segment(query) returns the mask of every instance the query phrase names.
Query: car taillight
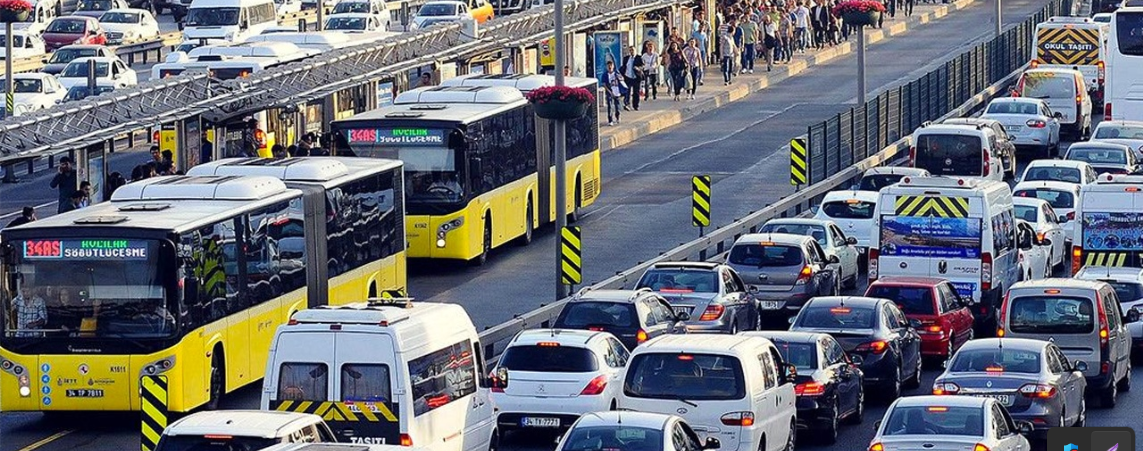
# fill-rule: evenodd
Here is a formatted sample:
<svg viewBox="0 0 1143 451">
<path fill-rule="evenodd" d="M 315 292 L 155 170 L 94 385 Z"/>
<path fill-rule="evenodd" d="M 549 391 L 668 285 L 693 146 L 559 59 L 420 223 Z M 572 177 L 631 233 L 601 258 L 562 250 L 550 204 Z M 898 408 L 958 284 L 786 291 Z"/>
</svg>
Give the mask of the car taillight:
<svg viewBox="0 0 1143 451">
<path fill-rule="evenodd" d="M 643 330 L 639 330 L 636 335 L 636 338 L 638 343 L 642 343 L 648 340 L 648 334 Z"/>
<path fill-rule="evenodd" d="M 1072 258 L 1071 271 L 1073 276 L 1078 272 L 1081 266 L 1082 248 L 1079 246 L 1073 246 L 1072 253 Z"/>
<path fill-rule="evenodd" d="M 985 152 L 983 157 L 983 161 L 982 163 L 983 167 L 982 172 L 983 170 L 983 176 L 987 176 L 990 175 L 990 152 Z"/>
<path fill-rule="evenodd" d="M 708 305 L 698 320 L 703 321 L 712 321 L 716 320 L 722 316 L 726 308 L 722 305 L 716 304 L 711 304 L 713 305 Z"/>
<path fill-rule="evenodd" d="M 494 369 L 489 376 L 491 386 L 490 391 L 496 393 L 503 393 L 508 385 L 507 375 L 506 371 L 499 369 Z"/>
<path fill-rule="evenodd" d="M 1009 303 L 1009 293 L 1005 293 L 1005 295 L 998 313 L 997 324 L 998 324 L 997 333 L 996 332 L 997 337 L 1002 337 L 1006 334 L 1004 328 L 1007 308 Z"/>
<path fill-rule="evenodd" d="M 1107 121 L 1112 120 L 1112 105 L 1110 102 L 1106 102 L 1104 108 L 1104 120 Z"/>
<path fill-rule="evenodd" d="M 607 385 L 608 376 L 604 375 L 599 375 L 591 380 L 580 393 L 580 395 L 599 395 L 603 392 Z"/>
<path fill-rule="evenodd" d="M 410 447 L 413 446 L 413 441 L 411 437 L 407 434 L 402 433 L 404 434 L 400 434 L 399 439 L 400 446 Z"/>
<path fill-rule="evenodd" d="M 991 253 L 986 252 L 981 255 L 981 288 L 982 292 L 987 291 L 992 289 L 992 274 L 993 262 Z"/>
<path fill-rule="evenodd" d="M 888 342 L 884 340 L 876 340 L 870 342 L 862 343 L 855 348 L 855 352 L 870 352 L 874 354 L 881 354 L 887 350 L 889 346 Z"/>
<path fill-rule="evenodd" d="M 990 451 L 990 449 L 986 446 L 982 444 L 978 443 L 974 446 L 974 447 L 973 451 Z"/>
<path fill-rule="evenodd" d="M 914 146 L 910 146 L 909 149 L 909 157 L 908 166 L 912 167 L 915 166 L 916 160 L 916 147 Z"/>
<path fill-rule="evenodd" d="M 1066 213 L 1066 217 L 1068 222 L 1073 221 L 1075 218 L 1075 213 L 1074 211 Z"/>
<path fill-rule="evenodd" d="M 947 383 L 938 383 L 934 384 L 932 391 L 933 395 L 954 395 L 958 393 L 960 389 L 959 385 L 949 382 Z"/>
<path fill-rule="evenodd" d="M 873 444 L 869 447 L 868 451 L 884 451 L 884 447 L 883 444 L 878 442 Z"/>
<path fill-rule="evenodd" d="M 1056 390 L 1053 386 L 1042 384 L 1026 384 L 1017 389 L 1022 396 L 1029 398 L 1042 398 L 1040 399 L 1050 398 L 1056 395 Z"/>
<path fill-rule="evenodd" d="M 812 275 L 813 271 L 809 265 L 805 265 L 801 270 L 795 283 L 795 285 L 804 285 L 808 282 Z"/>
<path fill-rule="evenodd" d="M 939 324 L 932 324 L 924 327 L 921 331 L 934 334 L 941 334 L 943 331 L 943 327 Z"/>
<path fill-rule="evenodd" d="M 731 412 L 721 416 L 720 420 L 723 425 L 732 426 L 752 426 L 755 422 L 755 416 L 753 412 L 747 411 L 743 411 L 741 412 Z"/>
<path fill-rule="evenodd" d="M 1105 61 L 1097 61 L 1098 77 L 1098 81 L 1100 85 L 1103 85 L 1105 78 Z"/>
<path fill-rule="evenodd" d="M 824 394 L 825 388 L 823 384 L 816 382 L 808 382 L 804 383 L 798 384 L 795 387 L 795 394 L 798 396 L 818 396 Z"/>
<path fill-rule="evenodd" d="M 1046 127 L 1046 122 L 1041 120 L 1032 119 L 1032 120 L 1027 120 L 1026 125 L 1031 128 L 1042 128 Z"/>
<path fill-rule="evenodd" d="M 879 255 L 879 249 L 870 248 L 868 251 L 867 262 L 867 273 L 868 281 L 871 283 L 878 279 L 879 267 L 878 261 Z"/>
<path fill-rule="evenodd" d="M 1107 313 L 1103 305 L 1100 293 L 1097 290 L 1095 298 L 1095 302 L 1098 308 L 1099 333 L 1101 349 L 1105 347 L 1109 344 L 1109 330 Z"/>
<path fill-rule="evenodd" d="M 1032 68 L 1034 69 L 1040 66 L 1040 64 L 1041 64 L 1039 60 L 1032 60 L 1030 63 L 1030 68 Z"/>
</svg>

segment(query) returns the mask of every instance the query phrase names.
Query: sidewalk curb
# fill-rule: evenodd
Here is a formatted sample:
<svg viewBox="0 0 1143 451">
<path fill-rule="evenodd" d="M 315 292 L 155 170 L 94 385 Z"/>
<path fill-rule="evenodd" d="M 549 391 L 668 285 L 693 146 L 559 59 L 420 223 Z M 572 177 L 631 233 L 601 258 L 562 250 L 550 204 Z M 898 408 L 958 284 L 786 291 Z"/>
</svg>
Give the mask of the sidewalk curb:
<svg viewBox="0 0 1143 451">
<path fill-rule="evenodd" d="M 810 68 L 856 51 L 855 38 L 836 46 L 827 48 L 780 66 L 774 66 L 774 71 L 756 76 L 740 76 L 728 89 L 723 86 L 715 96 L 689 102 L 687 106 L 673 110 L 656 111 L 647 117 L 601 130 L 600 135 L 600 148 L 602 152 L 610 151 L 683 122 L 696 116 L 744 98 L 773 84 L 781 82 Z M 892 36 L 902 34 L 914 27 L 931 22 L 970 5 L 977 0 L 956 0 L 951 3 L 938 5 L 936 9 L 923 13 L 919 13 L 905 21 L 894 23 L 881 29 L 867 30 L 866 45 L 880 42 Z M 717 77 L 720 73 L 708 71 Z"/>
</svg>

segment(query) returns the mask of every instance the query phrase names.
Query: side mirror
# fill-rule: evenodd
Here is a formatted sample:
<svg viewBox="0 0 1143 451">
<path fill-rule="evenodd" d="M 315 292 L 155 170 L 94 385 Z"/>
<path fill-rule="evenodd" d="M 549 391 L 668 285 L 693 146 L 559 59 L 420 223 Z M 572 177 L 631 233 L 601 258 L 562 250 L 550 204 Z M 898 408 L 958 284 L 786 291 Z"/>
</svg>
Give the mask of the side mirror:
<svg viewBox="0 0 1143 451">
<path fill-rule="evenodd" d="M 1083 361 L 1078 361 L 1073 364 L 1072 368 L 1076 371 L 1084 372 L 1088 370 L 1088 365 Z"/>
<path fill-rule="evenodd" d="M 854 237 L 847 237 L 846 240 L 846 244 L 851 245 L 856 245 L 858 242 L 856 238 Z"/>
<path fill-rule="evenodd" d="M 909 326 L 913 328 L 914 329 L 920 329 L 922 325 L 922 323 L 917 319 L 913 318 L 908 320 Z"/>
<path fill-rule="evenodd" d="M 864 359 L 862 355 L 856 354 L 851 354 L 853 355 L 848 355 L 849 359 L 852 364 L 856 366 L 860 366 L 864 364 Z"/>
<path fill-rule="evenodd" d="M 813 215 L 816 215 L 820 209 L 820 205 L 813 205 L 815 206 L 811 206 L 810 210 Z"/>
<path fill-rule="evenodd" d="M 1031 422 L 1022 420 L 1016 420 L 1015 423 L 1017 431 L 1022 434 L 1031 434 L 1034 430 L 1034 426 Z"/>
<path fill-rule="evenodd" d="M 882 420 L 877 420 L 876 422 L 875 420 L 874 427 L 875 431 L 879 430 L 882 424 Z"/>
<path fill-rule="evenodd" d="M 42 60 L 41 58 L 41 63 L 46 64 L 48 64 L 49 59 L 47 58 L 43 58 Z"/>
<path fill-rule="evenodd" d="M 798 375 L 796 367 L 792 364 L 788 363 L 782 363 L 783 376 L 784 378 L 784 383 L 793 383 L 797 376 Z"/>
<path fill-rule="evenodd" d="M 1061 112 L 1056 112 L 1054 113 L 1053 114 L 1053 118 L 1058 120 L 1063 118 L 1063 116 Z"/>
<path fill-rule="evenodd" d="M 1060 223 L 1064 223 L 1068 222 L 1068 219 L 1066 215 L 1061 215 L 1057 218 L 1059 224 Z"/>
<path fill-rule="evenodd" d="M 712 437 L 708 437 L 705 442 L 702 448 L 704 450 L 713 450 L 721 448 L 721 442 L 716 438 Z"/>
<path fill-rule="evenodd" d="M 685 321 L 689 321 L 691 318 L 690 314 L 687 312 L 678 312 L 676 315 L 676 321 L 685 322 Z"/>
<path fill-rule="evenodd" d="M 792 325 L 791 326 L 795 323 L 796 319 L 796 316 L 792 316 L 788 318 L 788 324 Z"/>
<path fill-rule="evenodd" d="M 1045 237 L 1045 238 L 1037 240 L 1037 245 L 1044 246 L 1049 246 L 1053 245 L 1051 239 Z"/>
<path fill-rule="evenodd" d="M 836 255 L 831 255 L 828 260 L 830 264 L 836 264 L 840 263 L 840 258 Z"/>
</svg>

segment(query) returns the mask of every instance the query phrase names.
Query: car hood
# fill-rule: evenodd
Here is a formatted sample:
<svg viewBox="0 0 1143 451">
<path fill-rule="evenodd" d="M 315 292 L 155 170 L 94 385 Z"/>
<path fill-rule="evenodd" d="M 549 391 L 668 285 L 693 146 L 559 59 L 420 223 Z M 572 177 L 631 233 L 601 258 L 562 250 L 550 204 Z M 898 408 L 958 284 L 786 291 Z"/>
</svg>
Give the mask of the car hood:
<svg viewBox="0 0 1143 451">
<path fill-rule="evenodd" d="M 106 11 L 77 11 L 71 14 L 77 16 L 93 17 L 97 19 L 103 15 Z"/>
<path fill-rule="evenodd" d="M 66 63 L 50 63 L 52 64 L 47 64 L 39 71 L 41 72 L 53 75 L 59 74 L 66 67 Z"/>
<path fill-rule="evenodd" d="M 14 101 L 19 104 L 20 103 L 26 103 L 34 101 L 39 100 L 47 95 L 43 93 L 13 93 Z"/>
<path fill-rule="evenodd" d="M 423 27 L 426 22 L 430 22 L 435 23 L 457 21 L 461 20 L 464 17 L 460 15 L 453 15 L 451 16 L 415 16 L 413 19 L 413 23 L 419 27 Z"/>
</svg>

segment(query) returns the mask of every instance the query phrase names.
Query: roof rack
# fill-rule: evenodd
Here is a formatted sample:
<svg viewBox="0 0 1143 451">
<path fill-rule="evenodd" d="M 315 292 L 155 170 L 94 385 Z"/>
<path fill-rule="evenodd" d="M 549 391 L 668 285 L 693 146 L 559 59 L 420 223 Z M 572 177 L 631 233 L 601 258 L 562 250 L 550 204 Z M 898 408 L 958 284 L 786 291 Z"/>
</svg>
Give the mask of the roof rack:
<svg viewBox="0 0 1143 451">
<path fill-rule="evenodd" d="M 366 302 L 369 307 L 385 307 L 383 306 L 406 308 L 412 308 L 414 299 L 413 297 L 386 297 L 375 297 L 366 299 Z"/>
</svg>

